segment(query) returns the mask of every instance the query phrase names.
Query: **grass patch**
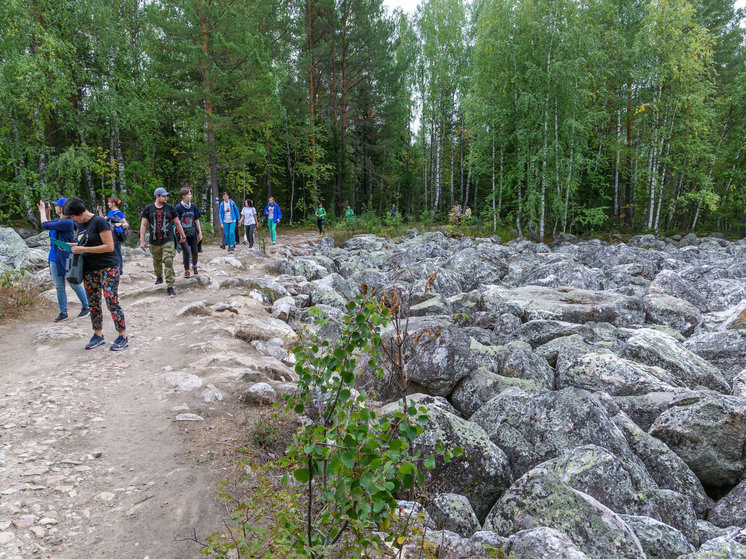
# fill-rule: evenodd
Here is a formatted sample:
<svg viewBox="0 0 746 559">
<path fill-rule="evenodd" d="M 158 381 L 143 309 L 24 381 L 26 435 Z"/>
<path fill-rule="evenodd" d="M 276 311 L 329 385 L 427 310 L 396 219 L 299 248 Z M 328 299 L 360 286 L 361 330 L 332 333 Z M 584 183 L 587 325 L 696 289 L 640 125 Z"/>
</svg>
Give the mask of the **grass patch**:
<svg viewBox="0 0 746 559">
<path fill-rule="evenodd" d="M 25 271 L 7 271 L 0 274 L 0 320 L 3 321 L 24 316 L 40 301 L 39 297 L 40 289 L 36 283 L 32 274 Z"/>
</svg>

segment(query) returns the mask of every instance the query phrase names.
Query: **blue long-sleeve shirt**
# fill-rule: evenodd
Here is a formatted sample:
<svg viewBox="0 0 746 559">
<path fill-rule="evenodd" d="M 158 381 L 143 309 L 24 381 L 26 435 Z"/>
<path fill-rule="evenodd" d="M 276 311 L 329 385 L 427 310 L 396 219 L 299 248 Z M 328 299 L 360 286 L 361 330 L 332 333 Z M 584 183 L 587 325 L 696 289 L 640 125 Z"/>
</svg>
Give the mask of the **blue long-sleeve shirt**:
<svg viewBox="0 0 746 559">
<path fill-rule="evenodd" d="M 50 231 L 50 237 L 67 243 L 74 242 L 76 225 L 71 219 L 65 218 L 48 221 L 42 223 L 42 229 Z M 52 242 L 48 258 L 49 261 L 55 262 L 58 274 L 64 277 L 65 273 L 66 261 L 70 253 L 63 250 Z"/>
</svg>

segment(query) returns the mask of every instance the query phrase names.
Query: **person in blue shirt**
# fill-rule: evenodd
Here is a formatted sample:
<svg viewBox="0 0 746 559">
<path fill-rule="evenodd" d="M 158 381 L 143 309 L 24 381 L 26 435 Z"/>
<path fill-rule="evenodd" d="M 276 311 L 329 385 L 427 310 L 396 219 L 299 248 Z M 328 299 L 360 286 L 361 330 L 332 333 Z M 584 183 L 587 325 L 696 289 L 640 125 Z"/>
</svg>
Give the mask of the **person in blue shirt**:
<svg viewBox="0 0 746 559">
<path fill-rule="evenodd" d="M 66 262 L 70 253 L 63 250 L 52 242 L 48 258 L 51 276 L 56 289 L 59 313 L 53 322 L 60 322 L 68 319 L 68 313 L 65 274 L 66 276 Z M 47 211 L 48 207 L 44 202 L 40 200 L 38 207 L 42 229 L 48 230 L 51 238 L 68 243 L 74 242 L 76 224 L 70 219 L 62 217 L 62 209 L 67 199 L 61 198 L 49 203 L 53 206 L 58 218 L 51 220 Z M 89 315 L 90 311 L 84 287 L 79 284 L 70 284 L 81 304 L 82 308 L 77 318 L 81 318 Z"/>
<path fill-rule="evenodd" d="M 236 242 L 235 239 L 236 227 L 241 215 L 237 206 L 230 198 L 227 192 L 223 192 L 223 202 L 220 203 L 219 212 L 221 227 L 223 230 L 223 241 L 220 248 L 225 249 L 227 245 L 229 251 L 234 251 Z"/>
<path fill-rule="evenodd" d="M 265 207 L 263 214 L 267 218 L 267 223 L 270 233 L 272 243 L 276 243 L 276 227 L 282 216 L 279 206 L 275 202 L 273 197 L 269 197 L 268 203 Z"/>
<path fill-rule="evenodd" d="M 109 212 L 104 216 L 114 228 L 115 252 L 119 259 L 119 270 L 120 276 L 123 272 L 123 259 L 121 249 L 121 244 L 126 238 L 125 229 L 130 227 L 123 213 L 119 208 L 122 202 L 114 195 L 107 197 L 107 204 L 109 208 Z M 101 209 L 99 206 L 99 215 L 101 215 Z"/>
</svg>

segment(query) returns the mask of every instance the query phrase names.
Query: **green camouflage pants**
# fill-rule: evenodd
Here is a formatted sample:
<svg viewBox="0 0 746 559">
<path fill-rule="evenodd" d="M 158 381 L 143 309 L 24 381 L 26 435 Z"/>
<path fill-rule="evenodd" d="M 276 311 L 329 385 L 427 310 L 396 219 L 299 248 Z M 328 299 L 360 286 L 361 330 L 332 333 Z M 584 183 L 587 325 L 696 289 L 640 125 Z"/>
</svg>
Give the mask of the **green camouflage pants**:
<svg viewBox="0 0 746 559">
<path fill-rule="evenodd" d="M 165 267 L 165 278 L 167 287 L 172 287 L 175 283 L 175 276 L 173 262 L 175 255 L 175 248 L 173 242 L 170 241 L 162 245 L 148 245 L 153 259 L 153 268 L 154 272 L 157 277 L 164 277 L 164 272 L 163 268 Z"/>
</svg>

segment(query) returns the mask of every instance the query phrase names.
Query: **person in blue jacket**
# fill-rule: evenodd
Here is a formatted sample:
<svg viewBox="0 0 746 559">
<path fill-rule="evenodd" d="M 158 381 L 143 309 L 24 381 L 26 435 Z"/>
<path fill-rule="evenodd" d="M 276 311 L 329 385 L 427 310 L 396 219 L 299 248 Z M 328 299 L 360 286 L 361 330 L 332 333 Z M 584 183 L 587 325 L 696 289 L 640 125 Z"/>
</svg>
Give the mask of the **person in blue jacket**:
<svg viewBox="0 0 746 559">
<path fill-rule="evenodd" d="M 263 214 L 267 218 L 267 223 L 270 233 L 272 243 L 276 243 L 276 227 L 282 216 L 279 206 L 275 202 L 273 197 L 269 197 L 268 203 L 265 207 Z"/>
<path fill-rule="evenodd" d="M 223 241 L 220 248 L 225 249 L 227 245 L 229 251 L 235 251 L 235 236 L 237 224 L 240 218 L 240 212 L 235 202 L 231 200 L 227 192 L 223 192 L 223 202 L 220 203 L 219 212 L 221 227 L 223 230 Z"/>
<path fill-rule="evenodd" d="M 60 322 L 68 319 L 67 297 L 65 276 L 66 272 L 66 262 L 70 253 L 51 243 L 48 259 L 49 263 L 51 276 L 56 289 L 59 313 L 53 322 Z M 58 218 L 51 220 L 47 211 L 48 207 L 41 199 L 38 206 L 41 225 L 44 230 L 48 230 L 51 238 L 68 243 L 73 242 L 75 237 L 75 223 L 70 219 L 62 217 L 62 209 L 67 199 L 62 198 L 49 203 L 53 206 Z M 90 311 L 84 287 L 80 284 L 70 284 L 81 304 L 82 308 L 77 318 L 81 318 L 89 315 Z"/>
</svg>

